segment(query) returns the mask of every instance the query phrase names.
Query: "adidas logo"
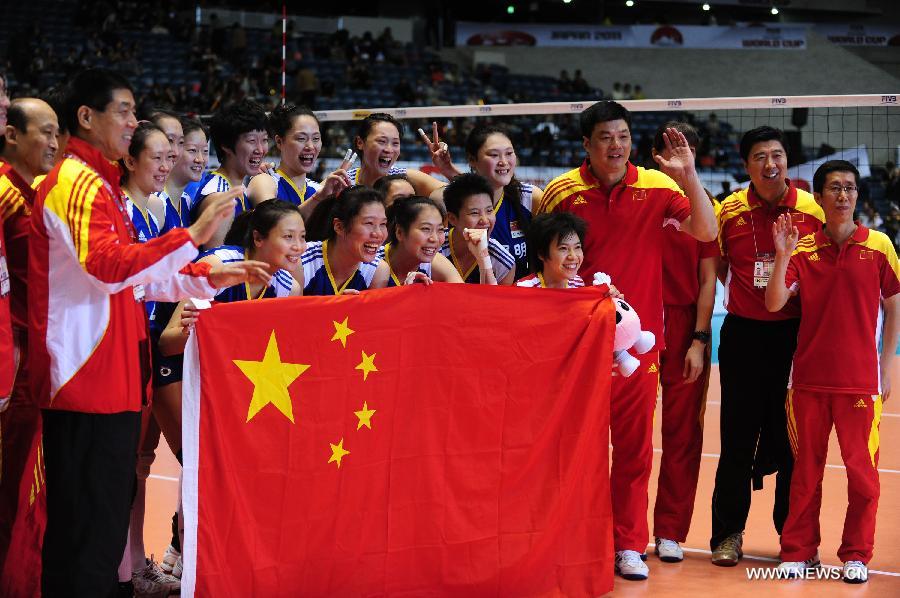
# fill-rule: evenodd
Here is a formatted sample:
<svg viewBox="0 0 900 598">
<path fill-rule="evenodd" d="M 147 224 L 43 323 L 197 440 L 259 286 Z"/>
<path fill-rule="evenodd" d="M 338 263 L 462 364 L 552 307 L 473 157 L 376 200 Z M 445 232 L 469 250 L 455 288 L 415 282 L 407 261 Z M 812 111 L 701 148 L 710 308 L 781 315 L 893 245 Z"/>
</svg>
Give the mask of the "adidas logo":
<svg viewBox="0 0 900 598">
<path fill-rule="evenodd" d="M 573 207 L 575 205 L 583 205 L 587 204 L 587 201 L 580 195 L 578 195 L 574 201 L 572 203 Z"/>
<path fill-rule="evenodd" d="M 658 372 L 658 368 L 656 364 L 654 363 L 650 365 L 650 366 L 648 369 L 648 373 L 656 373 Z"/>
<path fill-rule="evenodd" d="M 859 399 L 855 405 L 853 406 L 856 408 L 867 408 L 867 404 L 864 399 Z"/>
<path fill-rule="evenodd" d="M 818 254 L 814 252 L 809 255 L 809 261 L 811 261 L 815 262 L 820 260 L 820 258 Z"/>
<path fill-rule="evenodd" d="M 746 223 L 742 216 L 740 217 L 739 217 L 736 223 L 736 227 L 737 226 L 745 225 Z"/>
</svg>

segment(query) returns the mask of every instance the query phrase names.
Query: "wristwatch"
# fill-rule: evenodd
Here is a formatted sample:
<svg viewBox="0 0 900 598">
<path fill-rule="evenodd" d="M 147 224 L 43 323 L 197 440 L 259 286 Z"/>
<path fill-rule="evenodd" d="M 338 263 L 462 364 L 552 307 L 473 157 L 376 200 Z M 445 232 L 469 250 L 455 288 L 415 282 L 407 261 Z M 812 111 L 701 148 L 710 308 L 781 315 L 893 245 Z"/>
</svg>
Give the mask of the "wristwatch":
<svg viewBox="0 0 900 598">
<path fill-rule="evenodd" d="M 699 341 L 704 344 L 709 344 L 711 340 L 711 333 L 707 331 L 694 331 L 692 335 L 692 339 Z"/>
</svg>

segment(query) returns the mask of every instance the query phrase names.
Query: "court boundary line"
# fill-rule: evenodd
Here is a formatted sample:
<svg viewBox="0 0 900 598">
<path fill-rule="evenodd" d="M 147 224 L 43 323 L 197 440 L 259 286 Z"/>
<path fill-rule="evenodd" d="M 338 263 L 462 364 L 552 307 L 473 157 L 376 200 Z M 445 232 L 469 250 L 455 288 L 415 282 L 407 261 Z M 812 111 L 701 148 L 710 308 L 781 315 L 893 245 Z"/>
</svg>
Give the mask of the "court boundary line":
<svg viewBox="0 0 900 598">
<path fill-rule="evenodd" d="M 755 555 L 744 553 L 743 559 L 765 562 L 781 563 L 780 559 Z M 710 550 L 686 547 L 682 546 L 682 550 L 685 552 L 698 554 L 711 555 L 712 553 Z M 868 573 L 892 577 L 900 577 L 900 573 L 895 572 L 870 569 Z M 822 564 L 822 568 L 835 569 L 842 569 L 838 566 Z M 648 543 L 647 548 L 655 548 L 655 543 Z"/>
</svg>

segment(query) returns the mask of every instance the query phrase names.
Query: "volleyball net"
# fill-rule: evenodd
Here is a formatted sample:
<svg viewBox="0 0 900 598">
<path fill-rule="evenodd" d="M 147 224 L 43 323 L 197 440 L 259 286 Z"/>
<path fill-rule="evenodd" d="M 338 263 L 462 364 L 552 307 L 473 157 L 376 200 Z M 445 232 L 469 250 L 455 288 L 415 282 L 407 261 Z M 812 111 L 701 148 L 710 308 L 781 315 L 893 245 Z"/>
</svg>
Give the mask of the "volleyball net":
<svg viewBox="0 0 900 598">
<path fill-rule="evenodd" d="M 879 211 L 887 208 L 885 163 L 897 164 L 900 152 L 900 107 L 897 94 L 871 95 L 695 98 L 628 101 L 619 102 L 632 112 L 632 161 L 638 165 L 656 166 L 649 154 L 656 129 L 669 120 L 689 122 L 697 128 L 701 137 L 697 163 L 705 186 L 716 195 L 726 180 L 734 188 L 747 181 L 738 147 L 743 132 L 765 124 L 785 131 L 789 161 L 789 176 L 803 186 L 811 183 L 813 170 L 826 159 L 847 159 L 856 165 L 867 183 L 860 199 L 878 203 Z M 352 145 L 358 120 L 373 112 L 387 112 L 404 123 L 399 165 L 431 171 L 430 152 L 415 132 L 421 127 L 430 134 L 432 122 L 437 120 L 457 166 L 465 167 L 464 140 L 475 123 L 487 122 L 505 127 L 510 133 L 518 158 L 517 177 L 542 187 L 555 176 L 580 164 L 585 156 L 577 115 L 594 101 L 582 102 L 566 102 L 412 107 L 318 111 L 325 139 L 320 168 L 323 172 L 336 167 L 345 149 Z"/>
</svg>

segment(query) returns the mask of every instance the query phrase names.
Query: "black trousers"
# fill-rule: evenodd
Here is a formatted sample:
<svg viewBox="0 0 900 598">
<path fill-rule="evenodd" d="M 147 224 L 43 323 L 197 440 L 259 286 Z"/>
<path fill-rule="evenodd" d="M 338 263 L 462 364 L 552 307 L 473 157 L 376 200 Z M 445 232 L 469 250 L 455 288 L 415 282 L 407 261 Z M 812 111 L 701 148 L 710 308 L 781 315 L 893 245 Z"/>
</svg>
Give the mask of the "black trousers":
<svg viewBox="0 0 900 598">
<path fill-rule="evenodd" d="M 117 588 L 117 570 L 125 548 L 135 485 L 137 449 L 140 431 L 140 413 L 93 414 L 54 410 L 43 410 L 43 434 L 47 487 L 47 523 L 42 552 L 42 595 L 46 598 L 62 597 L 105 598 L 115 595 Z"/>
<path fill-rule="evenodd" d="M 793 460 L 788 437 L 785 407 L 787 388 L 793 355 L 796 348 L 799 319 L 769 322 L 742 318 L 730 314 L 725 317 L 721 331 L 719 354 L 721 393 L 720 435 L 721 449 L 712 501 L 712 533 L 710 544 L 712 550 L 728 536 L 744 530 L 751 502 L 751 483 L 757 477 L 757 487 L 761 487 L 761 475 L 777 471 L 773 521 L 779 536 L 787 516 Z"/>
</svg>

